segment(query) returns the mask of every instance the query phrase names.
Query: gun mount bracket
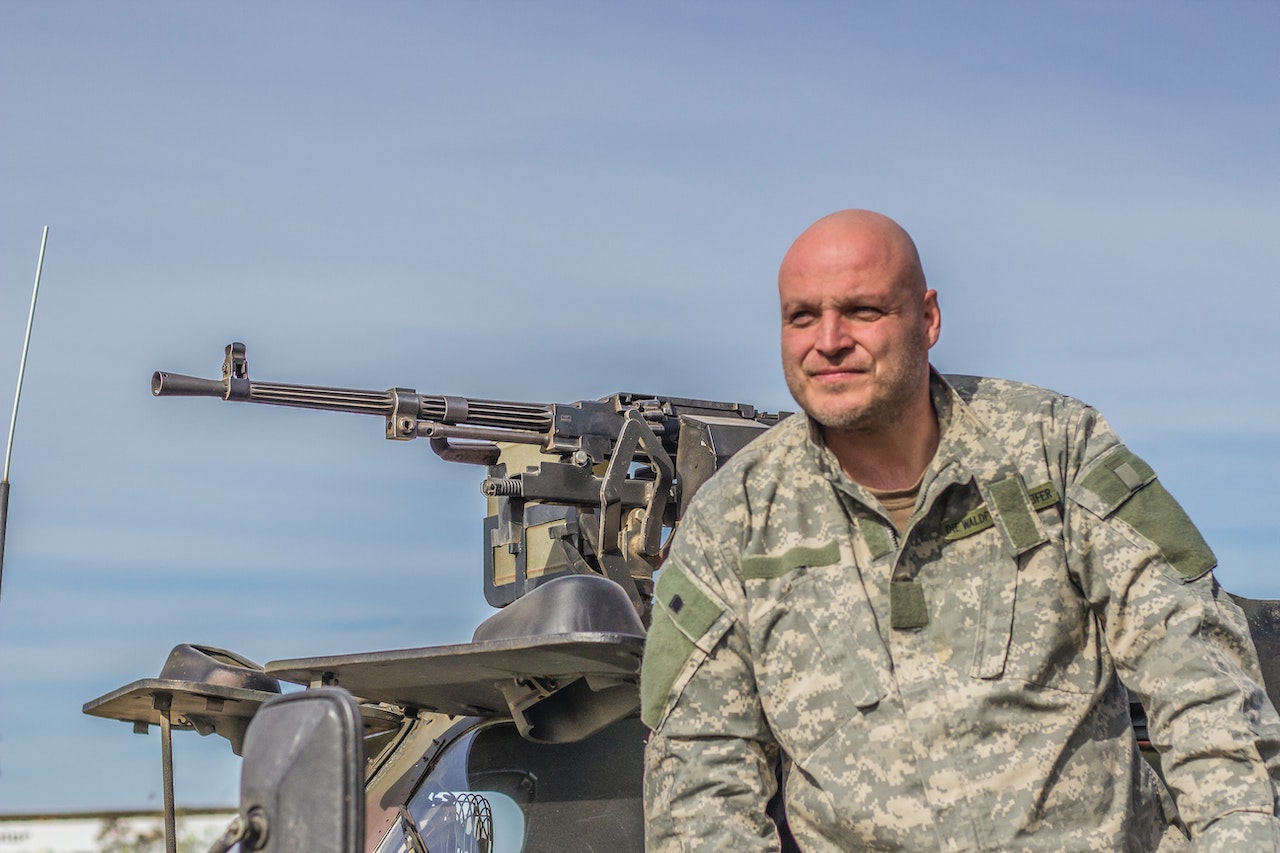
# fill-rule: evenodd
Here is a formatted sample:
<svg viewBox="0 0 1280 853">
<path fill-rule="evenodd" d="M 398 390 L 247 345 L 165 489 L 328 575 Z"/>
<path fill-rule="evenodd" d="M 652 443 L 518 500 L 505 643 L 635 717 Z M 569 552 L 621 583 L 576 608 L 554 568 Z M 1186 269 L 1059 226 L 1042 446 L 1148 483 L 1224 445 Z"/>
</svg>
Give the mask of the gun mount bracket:
<svg viewBox="0 0 1280 853">
<path fill-rule="evenodd" d="M 250 396 L 250 385 L 247 368 L 247 353 L 245 344 L 241 342 L 231 342 L 225 349 L 225 355 L 222 367 L 222 376 L 226 385 L 225 400 L 248 400 Z"/>
<path fill-rule="evenodd" d="M 417 394 L 411 389 L 393 388 L 388 391 L 392 403 L 391 410 L 386 419 L 386 438 L 393 440 L 409 440 L 419 436 L 419 424 L 417 416 L 418 404 Z"/>
</svg>

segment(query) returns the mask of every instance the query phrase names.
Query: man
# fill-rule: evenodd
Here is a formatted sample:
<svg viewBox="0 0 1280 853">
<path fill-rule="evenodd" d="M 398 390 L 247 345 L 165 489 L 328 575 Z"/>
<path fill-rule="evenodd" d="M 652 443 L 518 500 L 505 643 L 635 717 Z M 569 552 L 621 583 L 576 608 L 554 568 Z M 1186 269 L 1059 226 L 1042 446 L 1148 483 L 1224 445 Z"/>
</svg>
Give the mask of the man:
<svg viewBox="0 0 1280 853">
<path fill-rule="evenodd" d="M 642 714 L 653 732 L 646 754 L 646 811 L 650 851 L 775 851 L 781 843 L 766 810 L 780 779 L 789 829 L 802 850 L 1064 851 L 1185 849 L 1233 851 L 1277 851 L 1280 720 L 1266 698 L 1244 618 L 1214 582 L 1210 549 L 1146 464 L 1122 444 L 1098 413 L 1078 401 L 1036 387 L 989 379 L 932 373 L 927 354 L 940 335 L 940 310 L 910 238 L 896 223 L 869 211 L 841 211 L 816 222 L 792 245 L 779 270 L 784 374 L 805 415 L 792 416 L 741 452 L 697 493 L 658 581 L 642 676 Z M 1168 787 L 1140 756 L 1131 728 L 1124 681 L 1144 703 Z"/>
</svg>

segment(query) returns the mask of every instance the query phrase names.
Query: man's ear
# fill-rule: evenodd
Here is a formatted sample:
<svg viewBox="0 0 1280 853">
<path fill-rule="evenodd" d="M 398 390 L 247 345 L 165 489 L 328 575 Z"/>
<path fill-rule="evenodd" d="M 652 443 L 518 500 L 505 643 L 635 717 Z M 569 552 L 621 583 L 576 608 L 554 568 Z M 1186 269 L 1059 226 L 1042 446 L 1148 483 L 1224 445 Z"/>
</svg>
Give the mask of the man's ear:
<svg viewBox="0 0 1280 853">
<path fill-rule="evenodd" d="M 926 339 L 928 347 L 931 348 L 939 341 L 941 325 L 941 313 L 936 290 L 930 289 L 925 292 L 922 303 L 922 313 L 926 328 Z"/>
</svg>

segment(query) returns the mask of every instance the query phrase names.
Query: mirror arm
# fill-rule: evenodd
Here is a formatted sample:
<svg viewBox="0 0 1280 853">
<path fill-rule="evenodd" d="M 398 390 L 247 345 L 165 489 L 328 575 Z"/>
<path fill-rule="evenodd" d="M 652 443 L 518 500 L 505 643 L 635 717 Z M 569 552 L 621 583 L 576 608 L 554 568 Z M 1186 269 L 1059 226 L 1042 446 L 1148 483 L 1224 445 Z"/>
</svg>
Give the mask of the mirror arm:
<svg viewBox="0 0 1280 853">
<path fill-rule="evenodd" d="M 162 756 L 162 774 L 164 809 L 164 829 L 166 853 L 177 853 L 176 828 L 176 816 L 173 775 L 172 731 L 172 694 L 160 693 L 155 695 L 153 702 L 154 709 L 160 712 L 160 725 Z"/>
</svg>

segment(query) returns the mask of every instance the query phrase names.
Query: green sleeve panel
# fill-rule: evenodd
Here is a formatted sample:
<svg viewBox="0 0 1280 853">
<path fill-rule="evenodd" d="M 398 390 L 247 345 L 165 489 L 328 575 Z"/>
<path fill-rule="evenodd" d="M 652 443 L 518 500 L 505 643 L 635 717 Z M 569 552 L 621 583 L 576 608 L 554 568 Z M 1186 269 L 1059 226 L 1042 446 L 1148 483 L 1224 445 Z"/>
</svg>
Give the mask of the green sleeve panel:
<svg viewBox="0 0 1280 853">
<path fill-rule="evenodd" d="M 705 657 L 710 654 L 731 623 L 726 607 L 713 593 L 675 562 L 669 560 L 664 567 L 655 590 L 652 620 L 646 643 L 641 672 L 641 709 L 643 721 L 652 729 L 657 729 L 678 696 L 678 681 L 686 681 Z"/>
<path fill-rule="evenodd" d="M 1158 548 L 1167 564 L 1183 579 L 1192 580 L 1201 577 L 1216 565 L 1216 557 L 1183 509 L 1159 482 L 1150 466 L 1123 445 L 1118 445 L 1097 459 L 1080 479 L 1074 497 L 1078 503 L 1100 518 L 1115 518 L 1123 522 Z"/>
</svg>

